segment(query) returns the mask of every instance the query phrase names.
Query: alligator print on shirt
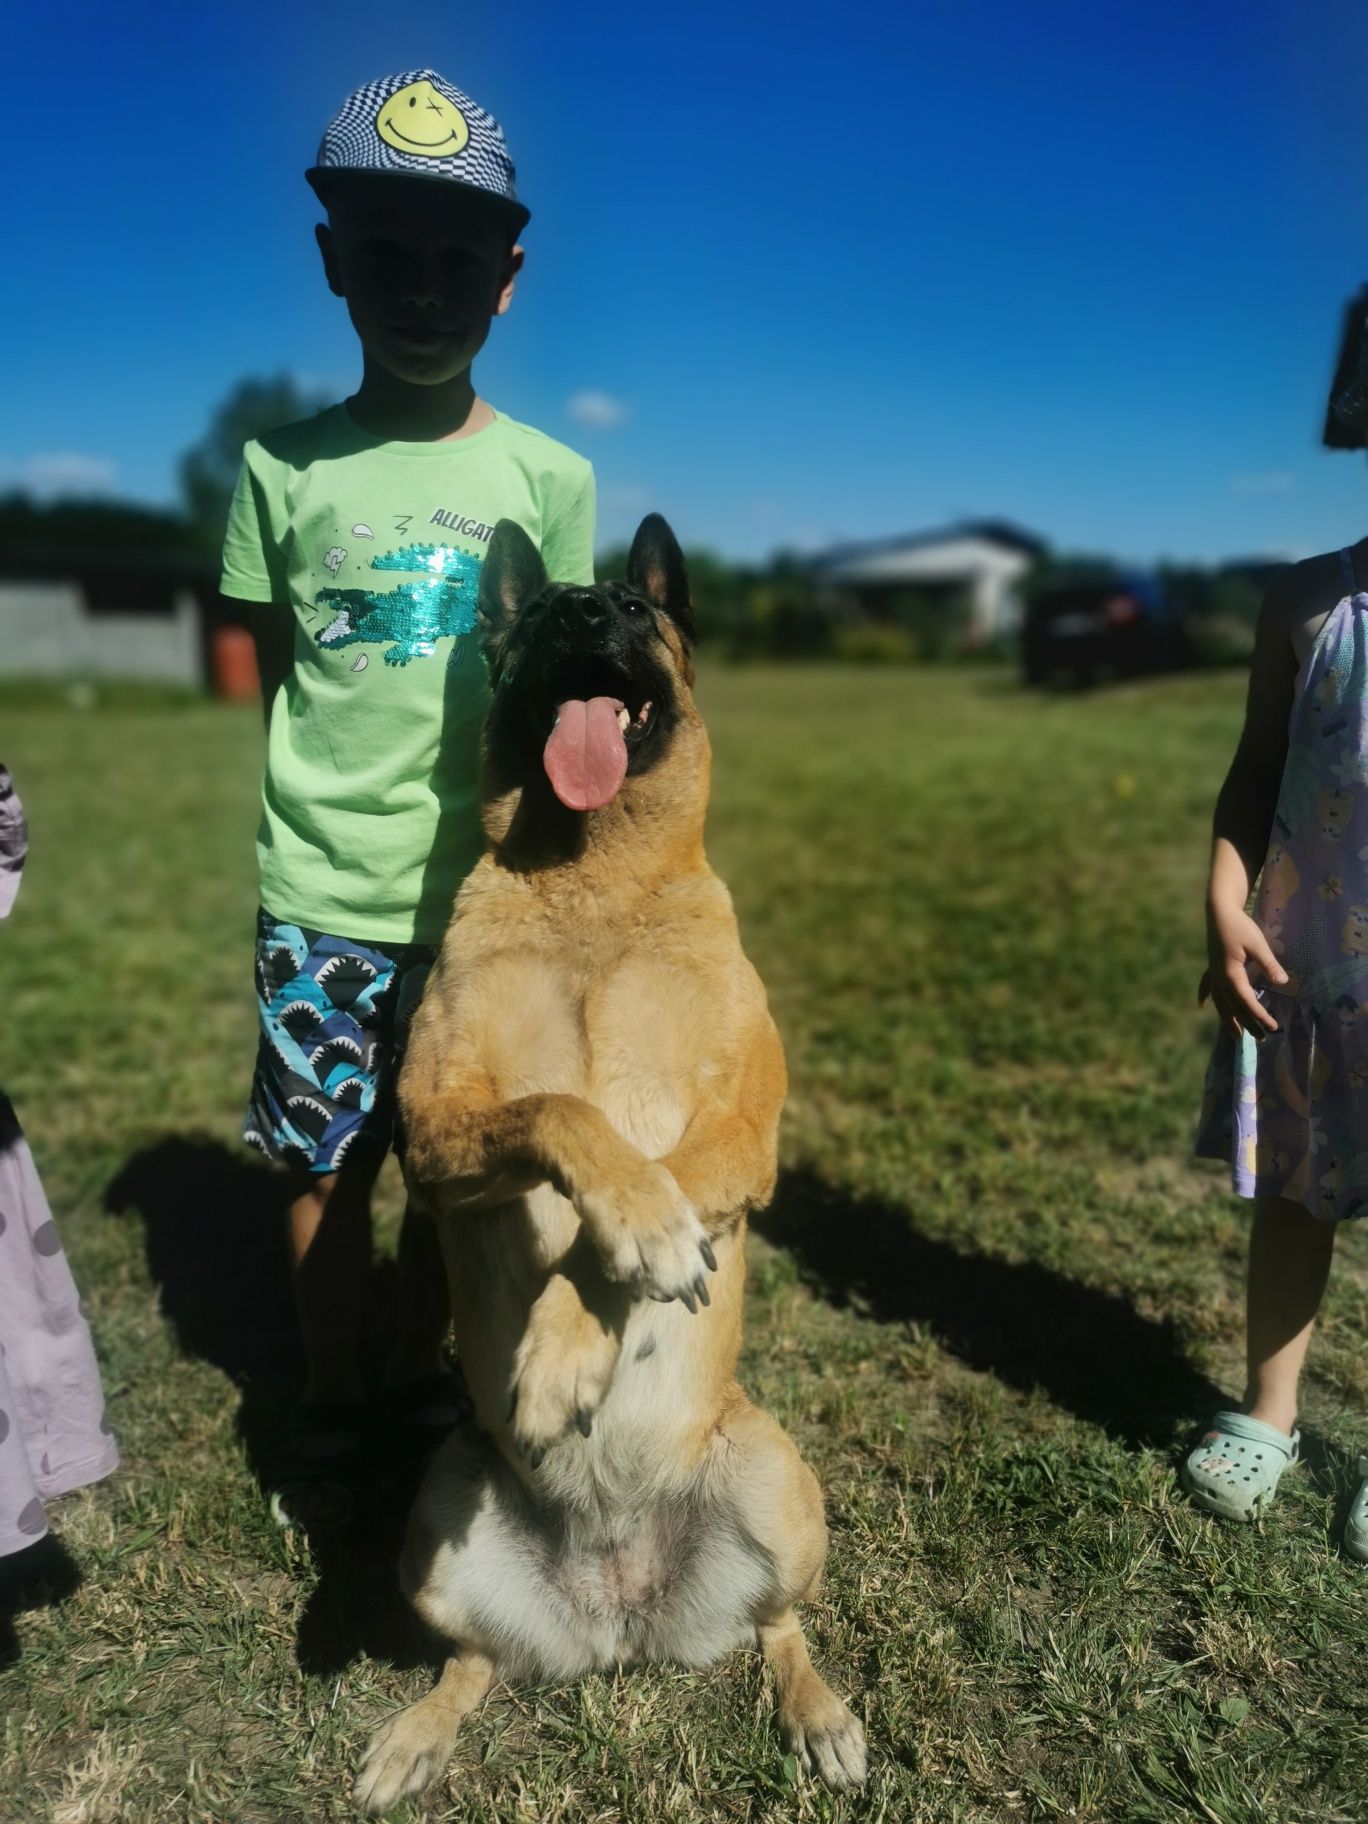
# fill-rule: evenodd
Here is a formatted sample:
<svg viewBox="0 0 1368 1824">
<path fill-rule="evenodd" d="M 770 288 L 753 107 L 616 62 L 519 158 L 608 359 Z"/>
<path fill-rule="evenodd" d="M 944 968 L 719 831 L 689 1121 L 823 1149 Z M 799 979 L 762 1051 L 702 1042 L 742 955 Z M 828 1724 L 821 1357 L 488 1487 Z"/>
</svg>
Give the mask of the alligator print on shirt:
<svg viewBox="0 0 1368 1824">
<path fill-rule="evenodd" d="M 475 627 L 480 557 L 445 545 L 418 544 L 375 555 L 368 566 L 373 571 L 425 573 L 424 580 L 399 583 L 388 591 L 330 587 L 319 590 L 316 604 L 334 610 L 334 618 L 315 637 L 320 648 L 331 651 L 348 645 L 389 643 L 382 656 L 387 665 L 401 666 L 416 658 L 432 657 L 439 639 L 467 634 Z"/>
</svg>

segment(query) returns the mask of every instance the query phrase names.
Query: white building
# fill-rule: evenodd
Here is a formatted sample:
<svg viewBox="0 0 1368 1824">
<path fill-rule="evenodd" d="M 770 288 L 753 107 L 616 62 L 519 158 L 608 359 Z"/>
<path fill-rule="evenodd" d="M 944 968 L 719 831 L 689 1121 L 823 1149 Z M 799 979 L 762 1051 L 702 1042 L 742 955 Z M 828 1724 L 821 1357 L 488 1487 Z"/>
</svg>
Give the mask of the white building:
<svg viewBox="0 0 1368 1824">
<path fill-rule="evenodd" d="M 1016 630 L 1021 618 L 1020 583 L 1026 572 L 1049 549 L 1043 540 L 1003 521 L 967 520 L 934 531 L 836 548 L 814 559 L 814 570 L 819 579 L 874 618 L 887 618 L 894 610 L 898 594 L 905 593 L 966 605 L 965 643 L 979 646 Z"/>
</svg>

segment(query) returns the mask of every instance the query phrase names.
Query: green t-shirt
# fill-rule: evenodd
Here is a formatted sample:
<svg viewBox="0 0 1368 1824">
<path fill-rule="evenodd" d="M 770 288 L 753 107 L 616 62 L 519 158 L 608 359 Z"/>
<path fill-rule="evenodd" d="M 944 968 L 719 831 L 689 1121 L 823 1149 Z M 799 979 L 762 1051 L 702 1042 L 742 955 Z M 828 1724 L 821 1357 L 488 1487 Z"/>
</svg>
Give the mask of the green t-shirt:
<svg viewBox="0 0 1368 1824">
<path fill-rule="evenodd" d="M 441 941 L 456 890 L 484 846 L 478 813 L 479 740 L 488 700 L 487 673 L 474 627 L 479 570 L 495 522 L 517 520 L 538 546 L 553 579 L 586 585 L 593 579 L 594 481 L 589 463 L 557 442 L 504 416 L 470 438 L 435 442 L 383 442 L 366 434 L 341 405 L 247 444 L 225 538 L 221 590 L 230 597 L 275 605 L 294 616 L 293 669 L 272 707 L 258 849 L 262 903 L 277 917 L 376 944 Z"/>
</svg>

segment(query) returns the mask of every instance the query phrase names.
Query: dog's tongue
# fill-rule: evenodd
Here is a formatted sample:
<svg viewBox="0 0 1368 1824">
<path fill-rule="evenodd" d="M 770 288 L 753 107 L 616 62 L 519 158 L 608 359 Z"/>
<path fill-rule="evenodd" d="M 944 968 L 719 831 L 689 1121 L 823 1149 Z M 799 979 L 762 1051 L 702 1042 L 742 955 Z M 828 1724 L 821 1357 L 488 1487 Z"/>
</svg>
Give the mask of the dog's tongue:
<svg viewBox="0 0 1368 1824">
<path fill-rule="evenodd" d="M 621 786 L 627 770 L 627 753 L 619 718 L 623 706 L 620 700 L 600 696 L 587 700 L 568 700 L 559 705 L 557 722 L 544 748 L 544 766 L 556 795 L 566 807 L 581 811 L 597 810 L 610 802 Z"/>
</svg>

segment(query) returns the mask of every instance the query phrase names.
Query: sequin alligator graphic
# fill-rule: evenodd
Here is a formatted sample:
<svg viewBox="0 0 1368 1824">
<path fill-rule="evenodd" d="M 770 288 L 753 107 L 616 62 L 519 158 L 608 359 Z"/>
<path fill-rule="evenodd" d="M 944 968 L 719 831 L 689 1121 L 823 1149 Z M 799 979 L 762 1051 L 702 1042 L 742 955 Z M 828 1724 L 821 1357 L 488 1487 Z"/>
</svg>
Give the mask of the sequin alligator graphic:
<svg viewBox="0 0 1368 1824">
<path fill-rule="evenodd" d="M 375 555 L 368 566 L 373 571 L 426 573 L 422 581 L 403 582 L 388 591 L 327 587 L 317 592 L 317 604 L 334 610 L 334 618 L 314 637 L 325 651 L 359 643 L 376 644 L 391 641 L 382 655 L 386 665 L 402 666 L 417 658 L 432 657 L 440 638 L 465 635 L 475 627 L 480 557 L 443 545 L 415 544 Z"/>
</svg>

